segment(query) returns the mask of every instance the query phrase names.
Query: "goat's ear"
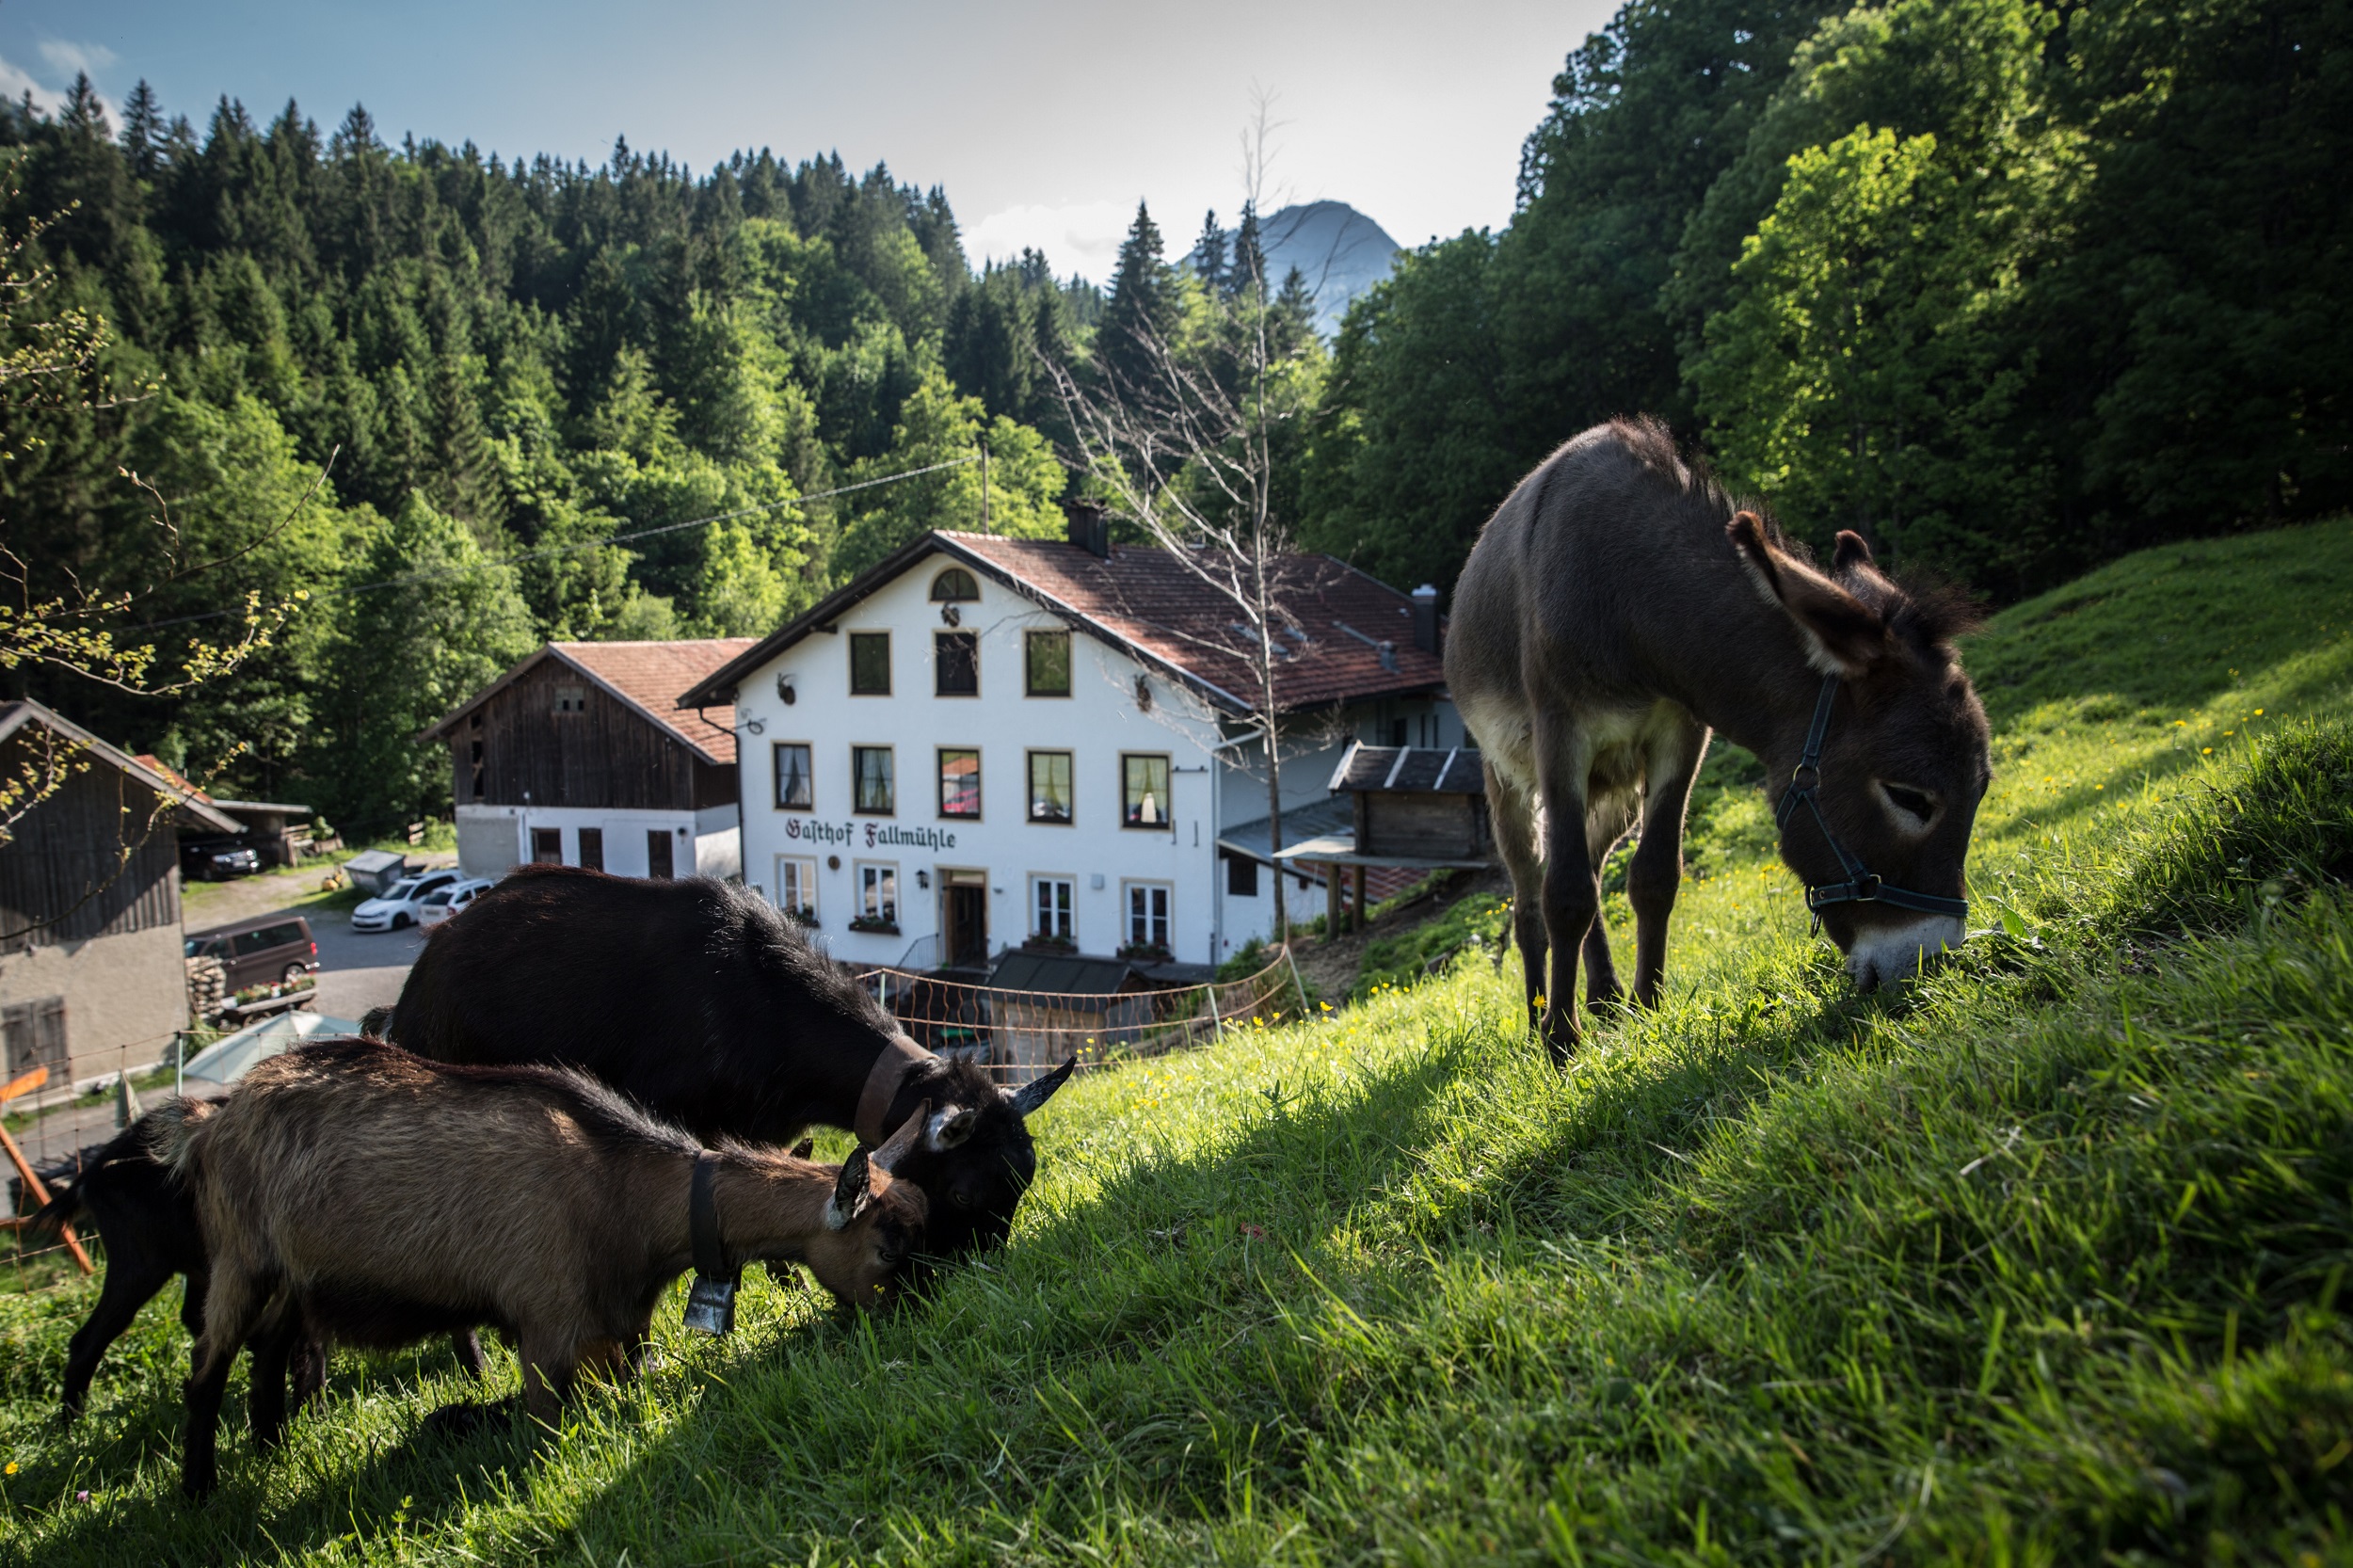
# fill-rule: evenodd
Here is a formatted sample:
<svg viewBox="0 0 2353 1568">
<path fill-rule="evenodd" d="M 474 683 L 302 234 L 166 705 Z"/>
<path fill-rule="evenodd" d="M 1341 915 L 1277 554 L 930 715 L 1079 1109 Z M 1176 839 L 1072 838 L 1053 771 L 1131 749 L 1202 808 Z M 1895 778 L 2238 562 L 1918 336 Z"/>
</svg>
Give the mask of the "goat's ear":
<svg viewBox="0 0 2353 1568">
<path fill-rule="evenodd" d="M 912 1149 L 931 1119 L 929 1112 L 930 1102 L 926 1100 L 920 1104 L 899 1128 L 873 1155 L 872 1163 L 887 1173 L 895 1173 L 897 1166 Z"/>
<path fill-rule="evenodd" d="M 977 1110 L 950 1104 L 924 1122 L 924 1143 L 932 1152 L 942 1152 L 959 1146 L 970 1138 L 978 1120 Z"/>
<path fill-rule="evenodd" d="M 1865 673 L 1874 662 L 1893 649 L 1892 637 L 1881 616 L 1824 574 L 1772 544 L 1758 515 L 1741 510 L 1727 524 L 1726 532 L 1759 594 L 1789 616 L 1805 645 L 1809 663 L 1820 673 L 1851 679 Z"/>
<path fill-rule="evenodd" d="M 870 1202 L 870 1162 L 867 1151 L 862 1147 L 854 1150 L 840 1167 L 835 1190 L 826 1206 L 824 1218 L 828 1230 L 840 1231 L 851 1224 Z"/>
<path fill-rule="evenodd" d="M 789 1152 L 792 1158 L 804 1160 L 811 1160 L 814 1152 L 814 1137 L 805 1137 L 791 1147 Z"/>
<path fill-rule="evenodd" d="M 1011 1092 L 1008 1096 L 1016 1111 L 1025 1118 L 1042 1107 L 1052 1095 L 1069 1080 L 1075 1070 L 1077 1060 L 1075 1054 L 1052 1072 L 1031 1081 Z"/>
<path fill-rule="evenodd" d="M 1876 569 L 1876 563 L 1867 542 L 1863 536 L 1852 530 L 1841 530 L 1835 537 L 1833 559 L 1833 574 L 1843 577 L 1859 567 Z"/>
</svg>

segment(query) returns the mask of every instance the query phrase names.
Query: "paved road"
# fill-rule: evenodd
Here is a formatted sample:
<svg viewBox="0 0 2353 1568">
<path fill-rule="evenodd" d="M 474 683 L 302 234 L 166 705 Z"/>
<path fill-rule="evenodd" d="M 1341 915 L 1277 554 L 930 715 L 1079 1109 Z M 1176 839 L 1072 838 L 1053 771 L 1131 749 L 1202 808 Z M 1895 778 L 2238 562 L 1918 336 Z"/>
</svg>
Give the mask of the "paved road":
<svg viewBox="0 0 2353 1568">
<path fill-rule="evenodd" d="M 413 927 L 395 932 L 370 934 L 352 931 L 346 912 L 305 913 L 319 949 L 318 996 L 313 1009 L 323 1015 L 357 1020 L 370 1008 L 393 1004 L 424 938 L 423 929 Z"/>
</svg>

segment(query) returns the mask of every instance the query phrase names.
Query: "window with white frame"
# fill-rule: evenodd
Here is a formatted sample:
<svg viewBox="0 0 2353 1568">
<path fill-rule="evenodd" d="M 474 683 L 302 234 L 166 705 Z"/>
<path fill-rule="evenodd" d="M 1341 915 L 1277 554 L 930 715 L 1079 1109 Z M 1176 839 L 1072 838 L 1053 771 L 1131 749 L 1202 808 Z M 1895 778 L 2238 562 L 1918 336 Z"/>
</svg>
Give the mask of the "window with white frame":
<svg viewBox="0 0 2353 1568">
<path fill-rule="evenodd" d="M 1032 878 L 1032 916 L 1031 936 L 1037 938 L 1075 941 L 1075 882 L 1073 878 L 1048 875 Z"/>
<path fill-rule="evenodd" d="M 1170 920 L 1171 888 L 1167 884 L 1132 882 L 1125 884 L 1128 907 L 1128 945 L 1168 951 L 1170 947 Z"/>
<path fill-rule="evenodd" d="M 859 894 L 858 920 L 862 924 L 895 928 L 898 921 L 897 896 L 897 865 L 891 862 L 859 862 L 856 867 Z"/>
<path fill-rule="evenodd" d="M 777 856 L 776 862 L 776 906 L 786 914 L 813 924 L 817 918 L 817 884 L 818 863 L 814 857 Z"/>
</svg>

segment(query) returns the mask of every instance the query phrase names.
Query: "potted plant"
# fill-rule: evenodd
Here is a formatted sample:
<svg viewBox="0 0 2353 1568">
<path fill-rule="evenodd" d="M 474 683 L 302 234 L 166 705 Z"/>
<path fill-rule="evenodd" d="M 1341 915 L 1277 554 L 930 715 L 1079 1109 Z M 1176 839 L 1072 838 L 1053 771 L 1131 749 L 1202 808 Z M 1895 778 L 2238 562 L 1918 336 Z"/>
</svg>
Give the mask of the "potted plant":
<svg viewBox="0 0 2353 1568">
<path fill-rule="evenodd" d="M 817 929 L 821 926 L 813 905 L 805 904 L 797 908 L 785 911 L 787 918 L 808 929 Z"/>
<path fill-rule="evenodd" d="M 1073 953 L 1078 950 L 1075 940 L 1069 936 L 1051 933 L 1040 932 L 1030 935 L 1023 943 L 1024 949 L 1028 951 L 1061 953 Z"/>
<path fill-rule="evenodd" d="M 859 915 L 852 918 L 847 923 L 848 929 L 855 932 L 896 936 L 900 934 L 900 928 L 894 920 L 876 916 Z"/>
<path fill-rule="evenodd" d="M 1166 945 L 1145 941 L 1128 942 L 1117 950 L 1116 957 L 1147 962 L 1164 963 L 1171 961 L 1173 956 Z"/>
</svg>

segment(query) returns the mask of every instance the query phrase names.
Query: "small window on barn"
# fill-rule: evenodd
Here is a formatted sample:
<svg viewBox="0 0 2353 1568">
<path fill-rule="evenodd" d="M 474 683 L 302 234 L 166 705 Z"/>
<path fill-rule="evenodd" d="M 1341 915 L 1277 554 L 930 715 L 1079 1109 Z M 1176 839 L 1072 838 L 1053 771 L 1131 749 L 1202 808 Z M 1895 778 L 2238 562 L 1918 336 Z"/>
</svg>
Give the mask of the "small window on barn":
<svg viewBox="0 0 2353 1568">
<path fill-rule="evenodd" d="M 971 573 L 960 568 L 951 568 L 941 572 L 935 578 L 931 591 L 931 601 L 944 603 L 958 603 L 977 600 L 980 596 L 976 581 Z"/>
<path fill-rule="evenodd" d="M 584 686 L 564 685 L 554 688 L 554 698 L 553 711 L 559 714 L 584 712 L 586 706 Z"/>
</svg>

